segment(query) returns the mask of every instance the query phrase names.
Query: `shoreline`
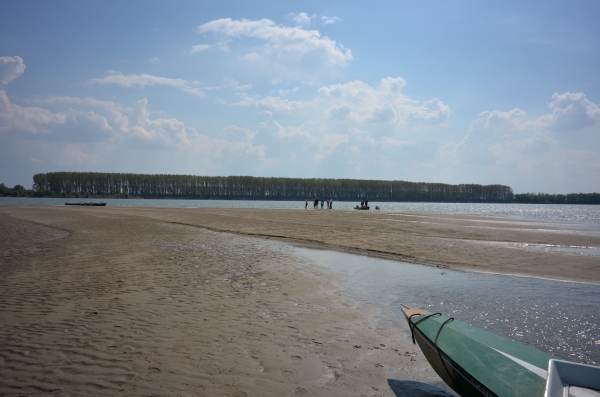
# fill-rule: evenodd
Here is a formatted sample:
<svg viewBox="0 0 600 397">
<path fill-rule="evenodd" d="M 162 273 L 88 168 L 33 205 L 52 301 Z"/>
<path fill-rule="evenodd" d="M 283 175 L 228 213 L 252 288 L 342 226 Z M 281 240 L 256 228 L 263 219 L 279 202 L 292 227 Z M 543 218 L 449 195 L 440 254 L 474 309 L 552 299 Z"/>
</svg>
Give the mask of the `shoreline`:
<svg viewBox="0 0 600 397">
<path fill-rule="evenodd" d="M 281 209 L 275 212 L 271 209 L 248 209 L 215 207 L 191 208 L 156 207 L 102 207 L 104 213 L 139 216 L 175 224 L 196 227 L 217 232 L 226 232 L 244 236 L 278 240 L 311 248 L 332 250 L 428 266 L 486 273 L 531 277 L 568 282 L 579 282 L 589 284 L 600 284 L 600 267 L 596 266 L 600 256 L 577 254 L 560 250 L 543 251 L 544 247 L 600 249 L 600 235 L 575 233 L 573 228 L 561 228 L 556 223 L 519 219 L 518 228 L 513 225 L 514 218 L 505 218 L 497 216 L 456 214 L 425 212 L 379 212 L 370 214 L 351 210 L 323 211 L 304 211 Z M 38 207 L 0 206 L 0 214 L 15 209 L 25 210 Z M 71 208 L 49 206 L 56 211 L 80 211 L 84 208 Z M 482 222 L 492 226 L 481 227 Z M 356 239 L 356 235 L 366 237 Z"/>
<path fill-rule="evenodd" d="M 511 219 L 476 215 L 429 213 L 378 213 L 368 214 L 341 210 L 333 212 L 282 210 L 274 213 L 270 210 L 217 208 L 187 209 L 169 209 L 169 214 L 149 208 L 137 208 L 134 212 L 140 215 L 171 222 L 242 235 L 281 240 L 320 248 L 330 249 L 418 264 L 473 271 L 545 278 L 559 280 L 600 284 L 600 267 L 596 266 L 600 257 L 581 255 L 559 251 L 540 251 L 528 246 L 510 247 L 505 244 L 524 244 L 569 247 L 575 246 L 600 247 L 600 236 L 571 233 L 573 229 L 561 229 L 553 226 L 542 226 L 539 221 L 520 220 L 518 229 L 511 224 Z M 471 227 L 492 220 L 495 227 Z M 122 207 L 113 211 L 120 213 L 131 213 L 131 208 Z M 413 221 L 414 215 L 424 218 L 425 222 Z M 389 222 L 388 216 L 396 218 Z"/>
</svg>

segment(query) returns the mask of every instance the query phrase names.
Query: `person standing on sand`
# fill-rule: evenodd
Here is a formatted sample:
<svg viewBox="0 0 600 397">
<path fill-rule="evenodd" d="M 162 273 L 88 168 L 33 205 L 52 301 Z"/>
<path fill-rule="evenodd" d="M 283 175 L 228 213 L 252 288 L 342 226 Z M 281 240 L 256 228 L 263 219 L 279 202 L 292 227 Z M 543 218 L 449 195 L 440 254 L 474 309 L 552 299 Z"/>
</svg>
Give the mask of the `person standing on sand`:
<svg viewBox="0 0 600 397">
<path fill-rule="evenodd" d="M 332 209 L 333 199 L 330 199 L 329 202 L 329 209 Z"/>
<path fill-rule="evenodd" d="M 305 209 L 307 209 L 308 204 L 308 200 L 306 196 L 305 201 Z"/>
<path fill-rule="evenodd" d="M 313 209 L 318 209 L 318 199 L 316 196 L 313 202 L 314 206 L 313 204 Z"/>
<path fill-rule="evenodd" d="M 322 198 L 321 200 L 321 208 L 322 210 L 324 205 L 324 201 Z"/>
</svg>

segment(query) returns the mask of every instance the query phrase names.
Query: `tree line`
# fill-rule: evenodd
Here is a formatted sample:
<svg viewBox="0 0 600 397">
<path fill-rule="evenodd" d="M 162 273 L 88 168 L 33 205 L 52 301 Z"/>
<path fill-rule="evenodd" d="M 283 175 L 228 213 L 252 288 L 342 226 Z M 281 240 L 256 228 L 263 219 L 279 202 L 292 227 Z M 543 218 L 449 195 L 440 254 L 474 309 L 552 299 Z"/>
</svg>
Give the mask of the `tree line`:
<svg viewBox="0 0 600 397">
<path fill-rule="evenodd" d="M 134 196 L 152 198 L 240 199 L 257 200 L 302 200 L 315 197 L 345 201 L 352 201 L 366 199 L 373 201 L 467 202 L 513 202 L 514 196 L 511 187 L 502 185 L 452 184 L 396 181 L 337 179 L 269 178 L 242 176 L 215 177 L 189 175 L 105 173 L 59 172 L 35 174 L 33 178 L 33 193 L 38 196 L 84 197 L 93 196 L 106 196 L 121 197 Z"/>
<path fill-rule="evenodd" d="M 330 198 L 340 201 L 359 201 L 363 199 L 374 201 L 418 202 L 528 203 L 533 204 L 600 204 L 600 193 L 547 194 L 543 193 L 532 193 L 514 194 L 511 188 L 504 185 L 452 184 L 397 181 L 338 179 L 267 178 L 243 176 L 215 177 L 188 175 L 103 173 L 63 172 L 34 174 L 32 191 L 25 189 L 20 184 L 11 189 L 0 183 L 0 196 L 73 197 L 115 197 L 124 198 L 132 196 L 150 198 L 230 199 L 265 200 L 300 200 L 317 197 L 324 199 Z"/>
<path fill-rule="evenodd" d="M 515 194 L 514 203 L 547 204 L 600 204 L 600 193 L 585 193 L 557 194 L 535 193 L 525 193 L 521 194 Z"/>
<path fill-rule="evenodd" d="M 31 193 L 31 191 L 27 191 L 23 186 L 18 184 L 13 187 L 14 188 L 9 188 L 2 183 L 0 183 L 0 197 L 5 196 L 11 196 L 24 197 Z"/>
</svg>

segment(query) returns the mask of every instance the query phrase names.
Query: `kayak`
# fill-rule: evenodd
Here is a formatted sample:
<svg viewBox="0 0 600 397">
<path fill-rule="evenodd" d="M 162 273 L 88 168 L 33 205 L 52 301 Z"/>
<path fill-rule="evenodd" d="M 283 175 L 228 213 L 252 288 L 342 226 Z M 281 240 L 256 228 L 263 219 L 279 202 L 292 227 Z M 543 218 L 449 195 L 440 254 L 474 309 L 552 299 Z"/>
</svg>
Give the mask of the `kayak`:
<svg viewBox="0 0 600 397">
<path fill-rule="evenodd" d="M 402 310 L 408 322 L 414 343 L 418 344 L 429 363 L 446 384 L 462 397 L 515 397 L 586 396 L 600 397 L 600 367 L 566 362 L 556 357 L 508 339 L 440 314 L 402 305 Z M 553 382 L 557 385 L 550 387 L 549 367 L 552 374 L 561 365 L 570 368 L 571 372 L 578 375 L 577 381 L 567 379 L 570 372 L 563 370 L 562 374 L 555 374 Z"/>
</svg>

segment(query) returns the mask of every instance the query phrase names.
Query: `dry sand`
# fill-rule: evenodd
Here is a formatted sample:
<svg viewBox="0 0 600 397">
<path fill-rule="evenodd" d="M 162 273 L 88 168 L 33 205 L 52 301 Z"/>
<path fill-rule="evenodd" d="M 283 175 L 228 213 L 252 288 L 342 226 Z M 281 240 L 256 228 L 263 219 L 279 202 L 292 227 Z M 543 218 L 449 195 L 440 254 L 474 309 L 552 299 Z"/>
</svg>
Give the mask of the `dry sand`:
<svg viewBox="0 0 600 397">
<path fill-rule="evenodd" d="M 549 253 L 511 243 L 523 243 L 600 246 L 598 237 L 543 231 L 544 227 L 529 221 L 518 225 L 507 221 L 489 222 L 489 218 L 427 214 L 402 214 L 341 211 L 122 208 L 0 207 L 0 395 L 90 395 L 191 396 L 200 395 L 251 396 L 318 395 L 329 396 L 435 396 L 427 385 L 439 382 L 417 347 L 412 345 L 405 321 L 398 318 L 396 328 L 377 327 L 375 317 L 380 315 L 336 294 L 335 278 L 292 254 L 275 238 L 319 248 L 329 248 L 448 266 L 600 282 L 599 259 L 565 253 Z"/>
</svg>

